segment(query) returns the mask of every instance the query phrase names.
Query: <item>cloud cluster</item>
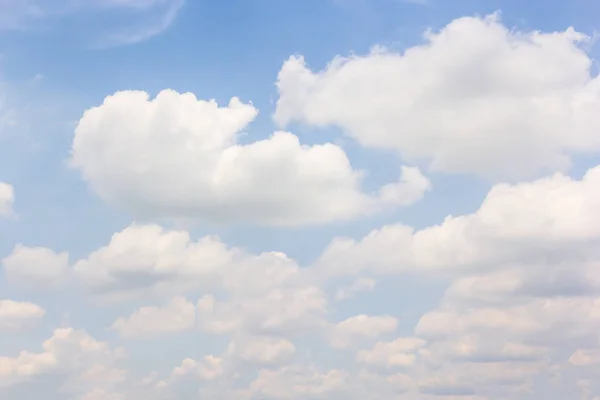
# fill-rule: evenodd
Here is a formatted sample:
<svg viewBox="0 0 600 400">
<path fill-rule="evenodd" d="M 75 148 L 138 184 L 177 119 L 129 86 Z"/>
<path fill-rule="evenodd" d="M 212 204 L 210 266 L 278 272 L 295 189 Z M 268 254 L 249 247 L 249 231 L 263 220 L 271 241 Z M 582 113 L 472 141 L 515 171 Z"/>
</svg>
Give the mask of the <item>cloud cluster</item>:
<svg viewBox="0 0 600 400">
<path fill-rule="evenodd" d="M 73 263 L 71 274 L 95 295 L 110 296 L 115 302 L 141 296 L 153 302 L 182 291 L 211 293 L 195 298 L 174 297 L 162 305 L 142 307 L 127 317 L 119 317 L 111 327 L 129 341 L 149 336 L 167 339 L 174 333 L 199 332 L 231 338 L 223 351 L 208 355 L 205 361 L 186 360 L 169 375 L 152 383 L 164 393 L 175 390 L 183 381 L 214 382 L 214 393 L 235 398 L 290 398 L 282 385 L 295 385 L 294 396 L 312 397 L 342 395 L 357 398 L 375 384 L 378 396 L 467 396 L 493 399 L 531 391 L 537 379 L 569 379 L 569 373 L 593 377 L 593 368 L 599 361 L 600 344 L 597 329 L 600 324 L 600 255 L 596 250 L 600 242 L 597 220 L 600 202 L 593 199 L 599 168 L 593 168 L 579 181 L 559 174 L 528 183 L 494 186 L 476 213 L 447 218 L 442 224 L 416 231 L 404 226 L 385 227 L 356 242 L 335 238 L 316 263 L 303 269 L 282 253 L 251 254 L 225 245 L 215 237 L 205 237 L 195 242 L 183 231 L 167 231 L 156 225 L 133 225 L 114 235 L 108 245 Z M 375 281 L 386 276 L 406 273 L 453 278 L 438 308 L 424 314 L 414 328 L 413 337 L 397 333 L 402 321 L 392 315 L 357 314 L 336 322 L 330 315 L 335 291 L 327 293 L 321 285 L 335 283 L 340 276 L 360 276 L 350 288 L 372 288 Z M 323 369 L 302 360 L 317 342 L 333 347 L 328 351 L 345 353 L 354 358 L 354 367 Z M 16 304 L 7 303 L 4 326 L 17 327 L 24 321 L 44 315 L 32 305 L 23 306 L 22 314 Z M 259 368 L 258 375 L 247 388 L 223 388 L 219 383 L 233 378 L 249 368 Z M 57 256 L 48 251 L 39 253 L 51 260 Z M 348 296 L 335 296 L 338 301 L 348 301 Z M 354 295 L 368 296 L 368 292 L 354 291 Z M 546 199 L 542 208 L 535 199 Z"/>
<path fill-rule="evenodd" d="M 65 377 L 65 390 L 77 392 L 99 384 L 109 386 L 120 382 L 125 379 L 126 371 L 114 367 L 115 362 L 123 356 L 122 350 L 112 349 L 105 343 L 96 340 L 83 331 L 78 331 L 71 328 L 62 328 L 54 331 L 52 337 L 44 341 L 41 352 L 34 352 L 22 351 L 15 357 L 0 357 L 0 387 L 6 387 L 31 380 L 38 376 L 50 373 Z"/>
<path fill-rule="evenodd" d="M 525 32 L 512 30 L 502 25 L 497 14 L 483 18 L 458 18 L 439 31 L 425 33 L 426 43 L 399 52 L 379 47 L 367 56 L 337 57 L 322 71 L 311 72 L 302 56 L 294 56 L 284 63 L 278 78 L 279 97 L 274 118 L 281 126 L 296 121 L 319 127 L 335 125 L 364 146 L 397 150 L 407 162 L 424 162 L 433 170 L 450 173 L 468 173 L 495 179 L 520 179 L 567 168 L 572 154 L 597 152 L 600 147 L 600 124 L 595 112 L 600 105 L 600 80 L 591 73 L 592 60 L 581 45 L 591 39 L 571 28 L 563 32 Z"/>
<path fill-rule="evenodd" d="M 82 330 L 61 327 L 38 349 L 0 356 L 0 397 L 24 398 L 17 389 L 43 387 L 45 378 L 67 398 L 91 400 L 164 400 L 192 398 L 247 399 L 451 400 L 542 399 L 553 384 L 557 399 L 597 399 L 600 394 L 600 190 L 600 166 L 592 167 L 581 177 L 570 177 L 563 169 L 575 154 L 598 151 L 598 79 L 590 73 L 591 59 L 577 44 L 586 38 L 572 29 L 554 33 L 511 31 L 492 17 L 457 19 L 437 33 L 427 33 L 427 42 L 400 53 L 380 49 L 364 57 L 335 58 L 322 73 L 311 72 L 299 56 L 286 61 L 278 77 L 280 96 L 274 118 L 283 125 L 297 120 L 314 126 L 337 125 L 365 146 L 396 149 L 408 163 L 425 159 L 430 170 L 521 180 L 507 184 L 496 180 L 476 211 L 446 217 L 437 224 L 419 229 L 392 221 L 359 238 L 335 237 L 316 259 L 303 265 L 281 251 L 257 252 L 229 245 L 216 235 L 197 236 L 183 229 L 159 225 L 165 220 L 254 224 L 280 228 L 347 220 L 414 203 L 432 186 L 417 167 L 402 166 L 399 179 L 368 194 L 360 184 L 365 172 L 354 169 L 342 146 L 333 144 L 303 145 L 295 134 L 280 131 L 265 139 L 240 143 L 239 138 L 258 114 L 253 105 L 234 98 L 225 106 L 171 90 L 162 91 L 154 98 L 141 91 L 119 91 L 82 115 L 74 134 L 70 162 L 99 197 L 145 221 L 129 224 L 83 256 L 19 243 L 1 262 L 6 277 L 20 293 L 77 289 L 87 302 L 82 306 L 112 318 L 94 337 Z M 377 299 L 378 291 L 408 276 L 448 283 L 439 303 L 411 322 L 404 311 L 413 306 L 393 291 Z M 47 319 L 46 309 L 29 301 L 0 299 L 0 329 L 10 335 L 30 330 Z M 162 357 L 155 371 L 135 357 L 142 342 Z M 173 362 L 170 349 L 190 339 L 189 353 Z"/>
<path fill-rule="evenodd" d="M 361 191 L 360 184 L 363 173 L 353 169 L 343 149 L 331 143 L 311 146 L 302 145 L 297 137 L 287 132 L 275 132 L 270 138 L 242 145 L 237 143 L 239 135 L 257 115 L 258 111 L 251 105 L 232 98 L 227 106 L 221 107 L 214 101 L 199 100 L 191 93 L 180 94 L 166 89 L 150 101 L 148 93 L 135 91 L 119 92 L 106 98 L 103 104 L 86 111 L 77 128 L 73 142 L 71 162 L 101 197 L 110 203 L 120 206 L 143 218 L 174 218 L 245 222 L 282 226 L 322 223 L 371 214 L 383 208 L 399 205 L 409 205 L 420 199 L 430 187 L 430 182 L 415 167 L 402 167 L 399 181 L 383 186 L 378 193 L 368 194 Z"/>
</svg>

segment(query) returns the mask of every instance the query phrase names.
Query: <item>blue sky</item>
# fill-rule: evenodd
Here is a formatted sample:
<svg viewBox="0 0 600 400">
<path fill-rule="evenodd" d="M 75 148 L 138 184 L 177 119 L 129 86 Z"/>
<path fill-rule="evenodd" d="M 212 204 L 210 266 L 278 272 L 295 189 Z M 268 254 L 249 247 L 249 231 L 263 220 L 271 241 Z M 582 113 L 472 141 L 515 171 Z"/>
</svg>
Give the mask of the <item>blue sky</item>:
<svg viewBox="0 0 600 400">
<path fill-rule="evenodd" d="M 600 105 L 596 36 L 599 6 L 592 1 L 468 1 L 334 0 L 280 1 L 138 0 L 29 2 L 0 0 L 0 267 L 0 397 L 10 399 L 45 396 L 51 399 L 368 399 L 541 399 L 552 398 L 593 400 L 600 396 L 596 369 L 600 359 L 600 246 L 600 168 L 600 122 L 595 111 Z"/>
</svg>

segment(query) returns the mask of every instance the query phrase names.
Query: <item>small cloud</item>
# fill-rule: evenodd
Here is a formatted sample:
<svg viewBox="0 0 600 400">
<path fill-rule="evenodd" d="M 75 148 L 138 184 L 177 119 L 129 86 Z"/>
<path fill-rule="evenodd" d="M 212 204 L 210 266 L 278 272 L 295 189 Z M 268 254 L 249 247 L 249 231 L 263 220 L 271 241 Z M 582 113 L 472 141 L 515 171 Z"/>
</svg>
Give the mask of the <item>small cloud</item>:
<svg viewBox="0 0 600 400">
<path fill-rule="evenodd" d="M 28 80 L 28 84 L 31 85 L 36 85 L 40 83 L 45 80 L 45 76 L 44 75 L 40 73 L 36 73 L 35 75 Z"/>
</svg>

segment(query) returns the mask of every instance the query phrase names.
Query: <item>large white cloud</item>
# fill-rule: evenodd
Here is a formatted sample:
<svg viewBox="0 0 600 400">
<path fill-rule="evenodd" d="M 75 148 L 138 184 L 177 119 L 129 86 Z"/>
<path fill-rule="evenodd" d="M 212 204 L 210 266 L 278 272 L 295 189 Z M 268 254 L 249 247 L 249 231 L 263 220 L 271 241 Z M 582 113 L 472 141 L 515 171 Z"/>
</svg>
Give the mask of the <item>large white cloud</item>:
<svg viewBox="0 0 600 400">
<path fill-rule="evenodd" d="M 484 18 L 466 17 L 455 20 L 439 31 L 425 33 L 426 43 L 399 52 L 380 48 L 365 56 L 335 57 L 323 71 L 311 72 L 301 56 L 293 56 L 284 64 L 278 76 L 279 98 L 274 118 L 281 125 L 299 121 L 316 126 L 337 125 L 365 146 L 396 149 L 407 162 L 426 161 L 433 170 L 455 173 L 472 173 L 491 178 L 521 178 L 568 167 L 571 154 L 593 152 L 600 149 L 600 120 L 596 112 L 600 105 L 600 79 L 591 73 L 592 60 L 580 44 L 589 39 L 572 29 L 562 32 L 516 31 L 503 26 L 495 14 Z"/>
<path fill-rule="evenodd" d="M 353 170 L 345 153 L 340 147 L 330 144 L 307 146 L 301 144 L 296 136 L 286 132 L 276 132 L 270 138 L 242 145 L 237 143 L 239 135 L 257 115 L 257 109 L 234 98 L 223 108 L 215 102 L 199 100 L 191 93 L 180 94 L 172 90 L 164 90 L 151 100 L 146 92 L 131 91 L 119 92 L 106 98 L 103 104 L 86 111 L 77 126 L 73 142 L 71 162 L 101 197 L 144 218 L 187 218 L 216 221 L 249 222 L 272 225 L 298 225 L 346 219 L 371 213 L 397 205 L 407 205 L 419 200 L 430 187 L 429 181 L 415 167 L 403 167 L 399 181 L 382 187 L 379 193 L 368 195 L 360 191 L 362 172 Z"/>
<path fill-rule="evenodd" d="M 9 216 L 13 214 L 13 207 L 15 199 L 15 195 L 13 186 L 7 183 L 0 181 L 0 217 L 4 217 Z"/>
</svg>

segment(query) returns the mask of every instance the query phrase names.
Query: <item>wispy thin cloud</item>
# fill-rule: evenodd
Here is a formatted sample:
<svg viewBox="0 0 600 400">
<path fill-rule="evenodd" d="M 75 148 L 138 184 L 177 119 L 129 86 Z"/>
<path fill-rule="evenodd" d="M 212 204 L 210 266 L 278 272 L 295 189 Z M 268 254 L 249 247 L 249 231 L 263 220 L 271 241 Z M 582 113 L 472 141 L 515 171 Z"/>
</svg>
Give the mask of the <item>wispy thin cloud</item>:
<svg viewBox="0 0 600 400">
<path fill-rule="evenodd" d="M 126 28 L 111 28 L 111 32 L 103 34 L 96 41 L 95 47 L 109 47 L 133 44 L 146 40 L 167 30 L 173 23 L 186 0 L 54 0 L 50 6 L 48 2 L 41 0 L 0 0 L 0 30 L 33 30 L 39 27 L 40 22 L 51 22 L 83 13 L 127 12 L 131 15 L 133 19 Z"/>
<path fill-rule="evenodd" d="M 169 0 L 168 8 L 153 22 L 147 22 L 141 25 L 132 28 L 130 27 L 124 30 L 118 32 L 114 32 L 104 36 L 98 42 L 96 46 L 100 48 L 134 44 L 143 41 L 160 34 L 168 29 L 176 19 L 179 12 L 185 3 L 185 0 Z M 128 0 L 133 3 L 143 3 L 142 0 L 133 1 Z M 123 2 L 126 0 L 119 0 L 118 1 Z M 163 4 L 168 2 L 163 0 Z"/>
<path fill-rule="evenodd" d="M 0 0 L 0 31 L 5 30 L 21 30 L 26 29 L 29 24 L 29 21 L 34 20 L 40 17 L 44 14 L 43 10 L 34 2 L 23 0 Z"/>
</svg>

